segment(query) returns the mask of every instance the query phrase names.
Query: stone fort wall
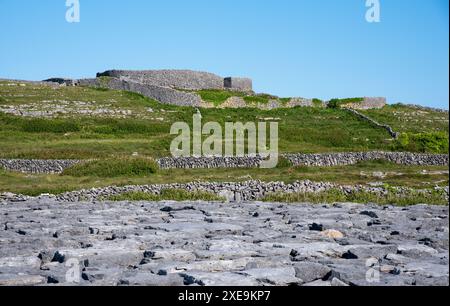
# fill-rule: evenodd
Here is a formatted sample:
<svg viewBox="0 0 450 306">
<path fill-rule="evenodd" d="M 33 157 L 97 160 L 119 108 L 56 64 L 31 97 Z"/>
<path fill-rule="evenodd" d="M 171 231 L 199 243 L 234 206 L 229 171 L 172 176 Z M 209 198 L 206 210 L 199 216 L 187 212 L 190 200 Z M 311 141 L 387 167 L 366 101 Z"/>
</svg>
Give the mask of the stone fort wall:
<svg viewBox="0 0 450 306">
<path fill-rule="evenodd" d="M 146 70 L 142 71 L 120 70 L 110 70 L 97 74 L 97 77 L 106 76 L 121 79 L 130 80 L 139 83 L 162 87 L 167 87 L 177 89 L 193 90 L 212 89 L 223 89 L 227 88 L 245 91 L 252 91 L 252 83 L 251 79 L 245 78 L 235 78 L 231 77 L 225 78 L 219 76 L 211 73 L 188 70 Z"/>
</svg>

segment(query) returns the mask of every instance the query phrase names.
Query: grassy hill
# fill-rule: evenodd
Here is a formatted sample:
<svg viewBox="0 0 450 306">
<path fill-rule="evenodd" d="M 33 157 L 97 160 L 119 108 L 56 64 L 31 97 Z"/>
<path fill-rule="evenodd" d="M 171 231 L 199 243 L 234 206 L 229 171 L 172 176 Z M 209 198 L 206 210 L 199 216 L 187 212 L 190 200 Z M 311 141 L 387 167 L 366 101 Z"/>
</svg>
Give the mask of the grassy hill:
<svg viewBox="0 0 450 306">
<path fill-rule="evenodd" d="M 115 160 L 130 158 L 135 152 L 142 158 L 169 156 L 170 141 L 174 138 L 169 133 L 172 122 L 183 121 L 191 124 L 195 109 L 162 104 L 134 93 L 83 87 L 53 87 L 26 83 L 3 81 L 0 86 L 0 158 L 73 159 L 86 159 Z M 261 110 L 253 108 L 235 109 L 206 108 L 201 110 L 204 122 L 215 121 L 221 124 L 231 121 L 252 122 L 263 120 L 279 122 L 279 148 L 282 153 L 295 152 L 313 153 L 349 151 L 369 151 L 373 150 L 448 153 L 448 141 L 449 127 L 447 114 L 430 111 L 421 111 L 412 107 L 393 105 L 380 110 L 371 110 L 363 112 L 381 123 L 392 125 L 393 129 L 403 133 L 399 140 L 394 140 L 385 129 L 377 128 L 343 109 L 333 108 L 300 107 L 287 109 Z M 127 172 L 128 166 L 118 165 L 125 172 L 115 175 L 108 172 L 106 176 L 99 175 L 105 171 L 97 167 L 67 171 L 61 175 L 29 175 L 0 171 L 0 192 L 9 191 L 35 195 L 47 192 L 57 193 L 77 189 L 113 185 L 183 182 L 197 180 L 220 181 L 239 181 L 253 179 L 268 181 L 277 180 L 289 182 L 304 179 L 351 184 L 369 184 L 379 180 L 373 173 L 384 171 L 383 182 L 391 185 L 426 188 L 438 185 L 448 186 L 448 169 L 444 167 L 408 167 L 382 163 L 364 163 L 352 166 L 323 168 L 303 167 L 293 168 L 283 164 L 274 169 L 215 169 L 140 171 L 139 167 L 132 169 L 133 175 Z M 203 92 L 212 101 L 223 101 L 229 93 Z M 19 111 L 23 114 L 39 114 L 40 118 L 19 115 Z"/>
<path fill-rule="evenodd" d="M 29 112 L 40 112 L 51 115 L 46 118 L 31 118 L 0 112 L 0 158 L 81 158 L 129 156 L 135 152 L 142 156 L 160 157 L 169 155 L 170 143 L 174 137 L 169 134 L 172 123 L 179 121 L 192 123 L 193 108 L 164 105 L 140 95 L 128 92 L 80 87 L 59 87 L 53 88 L 48 86 L 18 83 L 14 87 L 8 82 L 0 82 L 0 110 L 11 109 L 20 110 L 24 113 Z M 351 151 L 386 150 L 404 150 L 400 143 L 396 143 L 385 130 L 376 128 L 342 109 L 303 107 L 288 109 L 279 109 L 266 111 L 253 108 L 237 109 L 202 109 L 203 122 L 216 121 L 223 125 L 228 121 L 254 122 L 258 120 L 275 120 L 279 122 L 280 151 L 309 153 Z M 389 106 L 382 110 L 367 111 L 367 114 L 380 122 L 390 124 L 401 132 L 416 133 L 439 133 L 448 141 L 448 118 L 446 114 L 431 112 L 422 112 L 406 107 Z M 409 151 L 442 153 L 431 147 L 410 145 Z M 448 148 L 439 151 L 448 153 Z M 410 142 L 417 141 L 410 136 Z M 88 111 L 96 113 L 89 116 Z"/>
</svg>

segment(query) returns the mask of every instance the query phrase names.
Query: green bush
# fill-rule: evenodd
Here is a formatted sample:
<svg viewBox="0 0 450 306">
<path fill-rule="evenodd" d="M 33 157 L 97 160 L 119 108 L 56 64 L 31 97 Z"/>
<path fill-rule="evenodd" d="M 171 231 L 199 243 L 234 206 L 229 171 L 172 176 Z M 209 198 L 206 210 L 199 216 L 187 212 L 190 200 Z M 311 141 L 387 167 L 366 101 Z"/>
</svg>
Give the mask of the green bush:
<svg viewBox="0 0 450 306">
<path fill-rule="evenodd" d="M 448 134 L 441 132 L 431 132 L 429 133 L 420 133 L 416 134 L 412 133 L 402 133 L 398 139 L 394 142 L 393 148 L 394 150 L 403 151 L 409 151 L 425 153 L 448 154 L 449 150 L 449 141 Z"/>
<path fill-rule="evenodd" d="M 245 102 L 248 104 L 259 104 L 257 103 L 263 104 L 267 104 L 269 101 L 269 97 L 264 95 L 260 96 L 248 96 L 244 97 Z"/>
<path fill-rule="evenodd" d="M 229 91 L 225 90 L 219 90 L 209 89 L 207 90 L 201 90 L 197 92 L 200 96 L 202 100 L 209 103 L 213 103 L 216 106 L 218 106 L 225 102 L 225 101 L 231 97 L 241 97 L 245 96 L 245 94 L 240 92 Z"/>
<path fill-rule="evenodd" d="M 286 158 L 284 157 L 279 157 L 278 161 L 277 168 L 283 169 L 284 168 L 290 168 L 294 165 Z"/>
<path fill-rule="evenodd" d="M 75 165 L 63 171 L 62 175 L 72 176 L 77 177 L 92 176 L 108 178 L 110 177 L 131 176 L 145 176 L 156 173 L 159 168 L 158 164 L 152 159 L 136 158 L 119 158 L 117 159 L 109 159 L 89 161 L 87 162 Z"/>
<path fill-rule="evenodd" d="M 321 99 L 313 98 L 312 101 L 314 107 L 322 107 L 322 106 L 324 103 Z"/>
<path fill-rule="evenodd" d="M 344 105 L 345 105 L 353 103 L 360 103 L 365 100 L 363 99 L 365 98 L 361 98 L 357 97 L 359 98 L 355 98 L 337 99 L 333 99 L 329 101 L 328 106 L 330 108 L 340 108 Z"/>
<path fill-rule="evenodd" d="M 32 120 L 27 120 L 22 123 L 22 129 L 24 132 L 37 133 L 61 133 L 76 132 L 80 131 L 80 126 L 75 122 L 66 120 L 46 119 L 30 119 Z"/>
</svg>

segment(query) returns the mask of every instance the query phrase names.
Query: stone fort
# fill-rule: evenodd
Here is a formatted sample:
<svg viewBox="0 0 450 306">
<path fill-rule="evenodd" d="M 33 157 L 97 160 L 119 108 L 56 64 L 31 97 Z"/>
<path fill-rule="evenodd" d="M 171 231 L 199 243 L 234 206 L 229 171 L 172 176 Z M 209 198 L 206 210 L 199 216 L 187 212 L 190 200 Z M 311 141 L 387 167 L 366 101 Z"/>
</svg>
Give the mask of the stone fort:
<svg viewBox="0 0 450 306">
<path fill-rule="evenodd" d="M 256 95 L 253 91 L 253 84 L 251 78 L 241 77 L 222 77 L 212 73 L 188 70 L 108 70 L 104 72 L 97 73 L 96 78 L 75 80 L 59 78 L 52 78 L 44 81 L 70 86 L 83 86 L 100 87 L 118 90 L 124 90 L 138 93 L 162 103 L 183 106 L 205 107 L 206 105 L 197 91 L 202 90 L 229 90 L 233 92 L 240 92 L 246 95 Z M 386 99 L 378 97 L 374 98 L 369 97 L 365 97 L 362 102 L 355 105 L 349 105 L 350 108 L 359 109 L 381 108 L 386 105 Z M 313 99 L 291 98 L 289 102 L 284 107 L 307 106 L 313 106 Z M 227 102 L 226 107 L 247 107 L 241 97 L 232 97 L 230 106 Z M 283 107 L 279 102 L 281 100 L 275 97 L 269 101 L 268 105 L 261 105 L 262 108 L 274 108 Z"/>
</svg>

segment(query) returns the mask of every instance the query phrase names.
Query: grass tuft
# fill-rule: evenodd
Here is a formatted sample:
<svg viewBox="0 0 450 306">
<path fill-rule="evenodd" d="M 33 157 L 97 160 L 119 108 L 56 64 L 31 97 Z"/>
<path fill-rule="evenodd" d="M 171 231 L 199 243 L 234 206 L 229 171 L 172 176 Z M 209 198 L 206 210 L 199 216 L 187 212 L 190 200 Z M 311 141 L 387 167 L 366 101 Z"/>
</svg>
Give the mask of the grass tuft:
<svg viewBox="0 0 450 306">
<path fill-rule="evenodd" d="M 224 199 L 212 193 L 201 191 L 195 191 L 189 192 L 185 190 L 179 189 L 164 189 L 159 195 L 149 193 L 141 192 L 131 192 L 109 197 L 108 200 L 113 201 L 162 201 L 166 200 L 175 201 L 223 201 Z"/>
<path fill-rule="evenodd" d="M 359 192 L 345 193 L 338 189 L 332 189 L 332 190 L 316 193 L 275 193 L 269 194 L 264 197 L 263 201 L 270 202 L 304 203 L 322 204 L 326 203 L 328 204 L 340 202 L 346 202 L 366 204 L 371 203 L 382 205 L 390 205 L 405 206 L 421 204 L 440 205 L 448 205 L 443 192 L 435 191 L 427 193 L 416 191 L 410 191 L 400 195 L 391 191 L 383 195 L 381 195 L 369 192 Z"/>
<path fill-rule="evenodd" d="M 57 120 L 53 119 L 51 120 L 36 118 L 32 119 L 23 121 L 22 127 L 22 131 L 30 133 L 63 133 L 76 132 L 80 131 L 80 126 L 76 122 L 61 120 Z"/>
<path fill-rule="evenodd" d="M 109 177 L 113 177 L 128 176 L 132 177 L 137 176 L 144 176 L 154 174 L 157 172 L 159 167 L 155 161 L 151 159 L 137 158 L 119 158 L 117 159 L 109 159 L 89 161 L 87 162 L 75 165 L 65 170 L 62 174 L 66 176 L 81 177 L 91 176 L 108 178 Z"/>
</svg>

